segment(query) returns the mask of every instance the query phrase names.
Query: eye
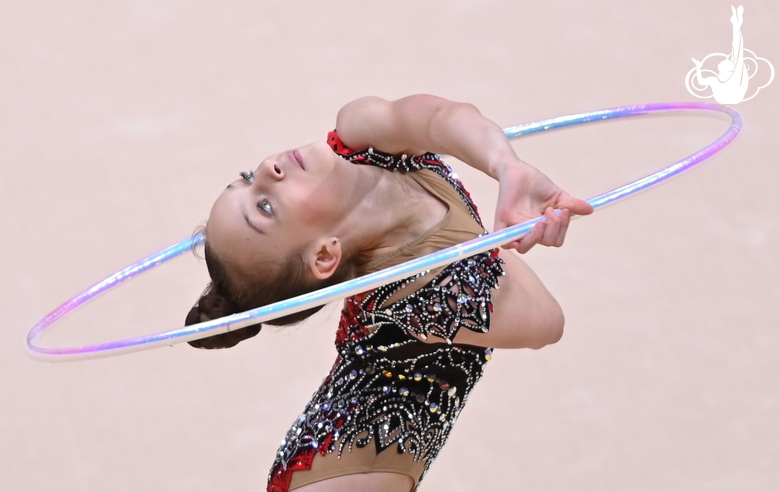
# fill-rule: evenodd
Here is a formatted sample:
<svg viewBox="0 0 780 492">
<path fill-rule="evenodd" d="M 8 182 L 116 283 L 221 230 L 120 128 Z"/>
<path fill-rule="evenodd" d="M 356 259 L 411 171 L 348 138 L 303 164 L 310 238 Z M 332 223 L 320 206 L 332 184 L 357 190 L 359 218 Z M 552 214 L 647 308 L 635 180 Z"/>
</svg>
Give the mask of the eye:
<svg viewBox="0 0 780 492">
<path fill-rule="evenodd" d="M 254 181 L 254 175 L 252 171 L 248 172 L 240 172 L 240 177 L 249 183 L 253 183 Z"/>
<path fill-rule="evenodd" d="M 273 210 L 270 203 L 267 199 L 262 199 L 257 205 L 258 209 L 262 212 L 270 217 L 274 216 L 273 215 Z"/>
</svg>

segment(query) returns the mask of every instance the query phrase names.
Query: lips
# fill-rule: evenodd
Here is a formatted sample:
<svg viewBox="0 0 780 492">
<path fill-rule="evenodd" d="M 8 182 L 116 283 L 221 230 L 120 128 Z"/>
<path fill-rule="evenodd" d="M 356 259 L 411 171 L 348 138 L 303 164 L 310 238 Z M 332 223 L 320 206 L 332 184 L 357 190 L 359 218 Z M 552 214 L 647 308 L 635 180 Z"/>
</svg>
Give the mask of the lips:
<svg viewBox="0 0 780 492">
<path fill-rule="evenodd" d="M 305 171 L 305 166 L 304 166 L 302 157 L 299 151 L 297 149 L 289 152 L 288 153 L 290 157 L 290 159 L 301 167 L 301 169 Z"/>
</svg>

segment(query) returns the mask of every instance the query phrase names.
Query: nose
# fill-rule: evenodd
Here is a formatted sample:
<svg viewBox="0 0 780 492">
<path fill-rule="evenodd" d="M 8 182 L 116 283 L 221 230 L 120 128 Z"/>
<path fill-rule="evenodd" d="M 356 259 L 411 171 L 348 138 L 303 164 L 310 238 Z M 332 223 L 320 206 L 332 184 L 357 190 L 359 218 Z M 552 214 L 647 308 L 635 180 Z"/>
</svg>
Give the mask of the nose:
<svg viewBox="0 0 780 492">
<path fill-rule="evenodd" d="M 281 181 L 284 177 L 284 172 L 276 159 L 270 157 L 261 162 L 258 170 L 260 174 L 264 177 L 276 181 Z"/>
</svg>

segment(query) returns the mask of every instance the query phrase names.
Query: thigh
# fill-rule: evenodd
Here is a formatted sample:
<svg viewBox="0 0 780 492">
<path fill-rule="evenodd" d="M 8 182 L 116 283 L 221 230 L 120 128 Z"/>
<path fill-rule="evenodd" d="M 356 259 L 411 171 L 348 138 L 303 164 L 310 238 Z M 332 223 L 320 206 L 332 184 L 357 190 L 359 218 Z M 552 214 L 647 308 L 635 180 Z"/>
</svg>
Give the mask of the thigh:
<svg viewBox="0 0 780 492">
<path fill-rule="evenodd" d="M 314 483 L 295 489 L 295 492 L 410 492 L 414 486 L 414 482 L 411 477 L 398 473 L 373 472 L 341 476 Z"/>
<path fill-rule="evenodd" d="M 374 441 L 363 447 L 350 446 L 342 442 L 337 442 L 333 451 L 324 455 L 315 453 L 308 469 L 299 469 L 293 472 L 289 484 L 290 491 L 318 492 L 348 490 L 372 492 L 408 492 L 413 489 L 425 470 L 426 462 L 422 460 L 415 461 L 412 454 L 398 452 L 395 445 L 377 454 Z M 345 444 L 341 454 L 337 450 Z M 316 485 L 324 488 L 308 488 Z M 367 438 L 366 434 L 357 437 Z"/>
</svg>

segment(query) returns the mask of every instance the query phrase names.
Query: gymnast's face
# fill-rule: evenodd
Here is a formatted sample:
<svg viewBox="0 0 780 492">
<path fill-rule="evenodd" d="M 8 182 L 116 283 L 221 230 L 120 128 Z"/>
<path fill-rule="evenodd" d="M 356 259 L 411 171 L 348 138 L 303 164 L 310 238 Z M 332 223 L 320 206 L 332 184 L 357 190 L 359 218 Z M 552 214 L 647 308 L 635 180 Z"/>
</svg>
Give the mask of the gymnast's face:
<svg viewBox="0 0 780 492">
<path fill-rule="evenodd" d="M 239 271 L 251 271 L 255 267 L 270 263 L 281 264 L 292 254 L 302 253 L 304 263 L 322 253 L 337 253 L 336 264 L 340 258 L 340 246 L 333 243 L 349 210 L 349 194 L 342 191 L 345 175 L 348 170 L 345 160 L 333 152 L 326 143 L 320 142 L 269 156 L 251 173 L 242 173 L 242 178 L 230 184 L 215 202 L 206 226 L 206 234 L 210 247 L 215 254 Z M 321 264 L 326 274 L 330 264 Z"/>
</svg>

